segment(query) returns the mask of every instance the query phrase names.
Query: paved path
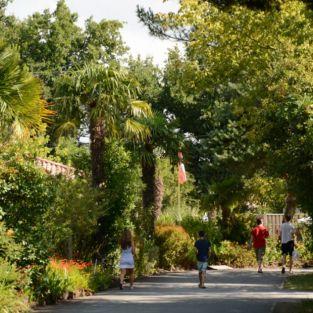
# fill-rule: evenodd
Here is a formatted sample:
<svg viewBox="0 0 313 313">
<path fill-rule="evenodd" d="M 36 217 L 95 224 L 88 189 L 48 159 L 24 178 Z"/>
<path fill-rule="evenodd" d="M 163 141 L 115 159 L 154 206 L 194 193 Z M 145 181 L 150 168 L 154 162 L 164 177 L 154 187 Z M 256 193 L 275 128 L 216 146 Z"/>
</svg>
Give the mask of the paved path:
<svg viewBox="0 0 313 313">
<path fill-rule="evenodd" d="M 268 271 L 261 275 L 249 270 L 220 270 L 216 271 L 209 271 L 207 277 L 207 289 L 198 289 L 197 284 L 197 271 L 178 273 L 170 273 L 159 276 L 148 278 L 136 284 L 135 290 L 131 290 L 127 288 L 122 291 L 115 289 L 88 297 L 73 301 L 69 303 L 46 307 L 36 311 L 36 313 L 130 313 L 202 313 L 206 312 L 215 313 L 270 313 L 275 302 L 282 301 L 295 301 L 301 299 L 313 299 L 313 292 L 298 292 L 282 290 L 281 287 L 284 277 L 278 271 Z"/>
</svg>

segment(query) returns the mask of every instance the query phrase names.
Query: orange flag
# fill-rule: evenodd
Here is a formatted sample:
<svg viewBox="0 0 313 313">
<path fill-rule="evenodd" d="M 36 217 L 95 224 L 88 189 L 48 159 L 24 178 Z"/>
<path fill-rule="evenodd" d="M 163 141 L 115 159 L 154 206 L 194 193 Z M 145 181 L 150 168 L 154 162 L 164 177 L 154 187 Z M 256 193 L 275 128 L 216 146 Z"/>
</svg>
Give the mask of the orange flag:
<svg viewBox="0 0 313 313">
<path fill-rule="evenodd" d="M 179 162 L 178 165 L 178 183 L 181 184 L 185 183 L 187 180 L 185 168 L 184 164 L 181 162 Z"/>
</svg>

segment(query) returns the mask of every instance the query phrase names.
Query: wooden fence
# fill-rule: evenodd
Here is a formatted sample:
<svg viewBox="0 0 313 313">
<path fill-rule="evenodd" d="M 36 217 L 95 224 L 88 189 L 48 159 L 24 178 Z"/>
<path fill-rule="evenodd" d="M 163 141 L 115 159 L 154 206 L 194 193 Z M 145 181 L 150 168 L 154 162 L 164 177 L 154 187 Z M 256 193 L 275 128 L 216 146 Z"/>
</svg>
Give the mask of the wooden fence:
<svg viewBox="0 0 313 313">
<path fill-rule="evenodd" d="M 264 215 L 263 216 L 263 223 L 265 227 L 269 230 L 271 236 L 277 236 L 279 235 L 280 227 L 281 226 L 284 214 L 266 214 Z M 305 216 L 305 215 L 301 213 L 298 213 L 294 215 L 292 222 L 296 222 L 299 219 Z"/>
</svg>

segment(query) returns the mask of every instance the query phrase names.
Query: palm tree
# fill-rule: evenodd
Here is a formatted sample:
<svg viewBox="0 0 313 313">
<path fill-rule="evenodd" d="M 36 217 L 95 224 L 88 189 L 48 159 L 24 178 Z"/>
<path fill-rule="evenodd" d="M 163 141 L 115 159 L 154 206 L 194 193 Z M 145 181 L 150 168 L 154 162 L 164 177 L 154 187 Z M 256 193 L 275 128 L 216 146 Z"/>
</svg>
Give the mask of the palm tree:
<svg viewBox="0 0 313 313">
<path fill-rule="evenodd" d="M 157 220 L 161 213 L 164 191 L 163 179 L 159 172 L 157 164 L 158 152 L 172 154 L 177 151 L 178 143 L 179 140 L 173 130 L 173 128 L 162 113 L 154 112 L 154 114 L 151 118 L 147 118 L 143 121 L 150 130 L 150 136 L 147 137 L 141 145 L 140 155 L 141 161 L 142 181 L 144 185 L 142 196 L 142 201 L 143 209 L 148 219 L 147 221 L 146 230 L 149 235 L 153 236 Z"/>
<path fill-rule="evenodd" d="M 152 112 L 150 107 L 146 102 L 136 100 L 137 91 L 135 85 L 123 71 L 110 67 L 106 67 L 101 64 L 89 64 L 80 69 L 62 77 L 58 83 L 56 93 L 59 97 L 60 113 L 67 121 L 70 121 L 68 125 L 74 125 L 78 128 L 84 125 L 89 127 L 92 170 L 92 183 L 94 187 L 98 187 L 105 183 L 106 179 L 103 157 L 105 150 L 105 138 L 119 137 L 124 136 L 135 140 L 142 139 L 149 135 L 149 129 L 138 120 L 141 118 L 151 116 Z"/>
<path fill-rule="evenodd" d="M 21 134 L 25 131 L 33 128 L 38 129 L 42 123 L 52 112 L 47 109 L 45 101 L 41 98 L 42 88 L 40 81 L 31 75 L 27 68 L 22 66 L 18 52 L 14 49 L 5 45 L 3 42 L 0 42 L 0 125 L 2 132 L 14 132 L 17 134 Z"/>
</svg>

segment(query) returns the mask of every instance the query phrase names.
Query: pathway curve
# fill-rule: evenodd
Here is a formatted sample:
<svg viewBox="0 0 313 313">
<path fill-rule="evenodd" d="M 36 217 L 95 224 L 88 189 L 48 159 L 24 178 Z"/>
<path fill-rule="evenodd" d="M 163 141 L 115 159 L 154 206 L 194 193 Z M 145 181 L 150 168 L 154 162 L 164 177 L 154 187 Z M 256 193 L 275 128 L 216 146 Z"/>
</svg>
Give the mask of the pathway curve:
<svg viewBox="0 0 313 313">
<path fill-rule="evenodd" d="M 207 289 L 198 289 L 197 284 L 197 271 L 178 273 L 170 273 L 148 278 L 137 283 L 134 290 L 125 289 L 121 291 L 114 289 L 88 297 L 75 300 L 71 302 L 54 306 L 48 306 L 36 311 L 36 313 L 147 313 L 202 313 L 206 312 L 215 313 L 270 313 L 275 303 L 281 301 L 295 301 L 301 299 L 313 299 L 313 292 L 303 292 L 287 291 L 280 288 L 283 282 L 284 276 L 276 271 L 269 271 L 259 274 L 250 270 L 221 270 L 216 271 L 209 271 L 207 277 Z"/>
</svg>

